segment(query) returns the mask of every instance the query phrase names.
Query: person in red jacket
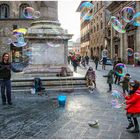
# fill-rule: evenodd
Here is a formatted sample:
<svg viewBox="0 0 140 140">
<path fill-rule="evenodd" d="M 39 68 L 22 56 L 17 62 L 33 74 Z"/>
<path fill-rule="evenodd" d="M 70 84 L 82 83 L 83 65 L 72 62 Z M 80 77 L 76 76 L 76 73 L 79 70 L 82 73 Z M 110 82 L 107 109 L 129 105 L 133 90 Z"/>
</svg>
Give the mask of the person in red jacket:
<svg viewBox="0 0 140 140">
<path fill-rule="evenodd" d="M 127 118 L 129 122 L 129 123 L 128 127 L 125 129 L 129 129 L 133 127 L 135 128 L 130 132 L 135 133 L 139 133 L 139 125 L 137 119 L 138 116 L 140 116 L 140 83 L 138 81 L 134 80 L 134 81 L 129 83 L 130 88 L 129 95 L 127 96 L 125 96 L 126 102 L 126 108 L 125 108 L 127 112 L 127 114 L 126 112 Z M 132 120 L 133 118 L 133 122 Z"/>
</svg>

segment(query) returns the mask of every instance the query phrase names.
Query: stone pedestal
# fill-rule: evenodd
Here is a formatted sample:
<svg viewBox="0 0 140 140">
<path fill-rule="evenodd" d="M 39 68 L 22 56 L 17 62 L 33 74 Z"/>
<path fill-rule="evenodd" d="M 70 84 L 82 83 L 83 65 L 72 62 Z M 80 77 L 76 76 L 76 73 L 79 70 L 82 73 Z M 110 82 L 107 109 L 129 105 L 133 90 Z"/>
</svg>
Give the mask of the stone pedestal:
<svg viewBox="0 0 140 140">
<path fill-rule="evenodd" d="M 68 70 L 67 60 L 68 52 L 68 40 L 72 38 L 72 35 L 67 33 L 60 27 L 60 23 L 58 21 L 54 21 L 43 20 L 39 21 L 36 21 L 32 23 L 30 28 L 28 30 L 28 34 L 27 32 L 26 38 L 29 43 L 28 49 L 27 47 L 25 51 L 29 49 L 31 50 L 32 54 L 30 57 L 30 62 L 31 60 L 29 67 L 27 67 L 25 71 L 28 71 L 28 68 L 35 67 L 33 68 L 37 67 L 37 72 L 41 72 L 44 66 L 44 69 L 55 68 L 60 69 L 65 66 Z M 39 70 L 39 65 L 41 65 L 40 69 Z"/>
</svg>

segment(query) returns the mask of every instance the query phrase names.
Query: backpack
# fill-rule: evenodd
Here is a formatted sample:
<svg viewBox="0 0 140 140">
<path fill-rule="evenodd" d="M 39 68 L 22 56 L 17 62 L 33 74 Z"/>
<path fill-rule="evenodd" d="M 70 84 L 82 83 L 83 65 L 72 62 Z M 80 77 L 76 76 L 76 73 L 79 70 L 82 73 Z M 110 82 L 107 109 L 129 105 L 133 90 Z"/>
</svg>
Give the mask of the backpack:
<svg viewBox="0 0 140 140">
<path fill-rule="evenodd" d="M 34 84 L 35 92 L 39 92 L 45 89 L 45 88 L 42 87 L 42 82 L 40 78 L 34 78 Z"/>
</svg>

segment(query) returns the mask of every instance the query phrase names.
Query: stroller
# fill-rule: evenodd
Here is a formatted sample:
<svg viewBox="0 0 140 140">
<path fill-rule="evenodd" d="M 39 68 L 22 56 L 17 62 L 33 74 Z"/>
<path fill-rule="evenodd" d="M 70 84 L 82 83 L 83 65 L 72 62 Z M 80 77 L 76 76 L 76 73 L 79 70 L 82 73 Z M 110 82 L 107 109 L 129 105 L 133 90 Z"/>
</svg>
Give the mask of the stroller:
<svg viewBox="0 0 140 140">
<path fill-rule="evenodd" d="M 42 82 L 40 78 L 34 78 L 33 88 L 35 89 L 35 93 L 38 93 L 38 95 L 42 95 L 42 92 L 46 91 L 44 90 L 46 89 L 42 87 Z"/>
</svg>

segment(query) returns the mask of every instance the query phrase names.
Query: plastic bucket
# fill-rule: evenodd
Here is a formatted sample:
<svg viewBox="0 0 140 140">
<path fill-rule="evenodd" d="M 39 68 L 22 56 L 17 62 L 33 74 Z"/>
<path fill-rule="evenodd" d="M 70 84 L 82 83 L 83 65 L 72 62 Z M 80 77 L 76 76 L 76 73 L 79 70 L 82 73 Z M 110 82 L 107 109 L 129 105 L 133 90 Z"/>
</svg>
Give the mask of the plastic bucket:
<svg viewBox="0 0 140 140">
<path fill-rule="evenodd" d="M 63 95 L 59 95 L 58 98 L 59 106 L 60 106 L 64 107 L 66 102 L 66 99 L 67 97 Z"/>
</svg>

